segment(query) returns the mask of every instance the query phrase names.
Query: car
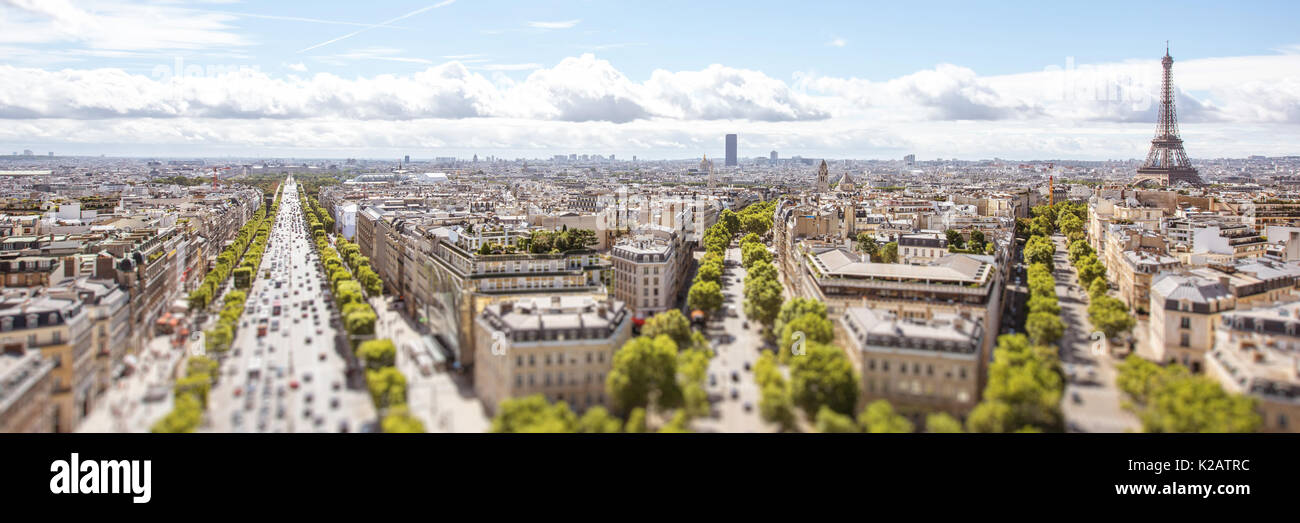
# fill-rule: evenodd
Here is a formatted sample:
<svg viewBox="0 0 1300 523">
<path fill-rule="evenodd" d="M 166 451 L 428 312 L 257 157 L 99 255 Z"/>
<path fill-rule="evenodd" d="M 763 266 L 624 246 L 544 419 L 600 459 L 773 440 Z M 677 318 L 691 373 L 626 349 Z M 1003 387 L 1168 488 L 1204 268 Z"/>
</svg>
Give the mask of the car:
<svg viewBox="0 0 1300 523">
<path fill-rule="evenodd" d="M 732 371 L 731 376 L 733 382 L 739 382 L 740 380 L 739 373 L 736 371 Z"/>
<path fill-rule="evenodd" d="M 331 399 L 330 403 L 330 407 L 334 409 L 338 408 L 340 403 L 339 398 L 335 397 Z"/>
<path fill-rule="evenodd" d="M 739 398 L 739 393 L 738 389 L 733 388 L 731 391 L 730 395 L 731 399 L 735 400 Z"/>
<path fill-rule="evenodd" d="M 743 407 L 745 412 L 751 412 L 752 410 L 752 404 L 749 402 L 744 402 Z"/>
<path fill-rule="evenodd" d="M 312 339 L 310 336 L 306 336 L 303 343 L 310 344 L 312 343 Z"/>
<path fill-rule="evenodd" d="M 331 386 L 332 390 L 337 391 L 341 388 L 341 385 L 339 381 L 336 380 L 332 382 Z"/>
<path fill-rule="evenodd" d="M 290 388 L 295 390 L 299 388 L 299 382 L 296 380 L 291 380 L 289 384 Z"/>
<path fill-rule="evenodd" d="M 751 369 L 751 364 L 749 361 L 745 361 L 743 367 L 745 371 L 750 371 Z"/>
<path fill-rule="evenodd" d="M 312 380 L 312 376 L 310 372 L 308 372 L 303 374 L 303 381 L 305 382 L 309 382 Z"/>
<path fill-rule="evenodd" d="M 281 397 L 281 398 L 285 396 L 286 390 L 284 386 L 280 386 L 277 390 L 277 397 Z"/>
<path fill-rule="evenodd" d="M 717 381 L 716 376 L 715 374 L 710 374 L 709 377 L 709 385 L 712 386 L 716 386 Z"/>
<path fill-rule="evenodd" d="M 233 395 L 236 397 L 240 397 L 242 394 L 242 388 L 237 386 L 236 386 L 233 391 Z"/>
<path fill-rule="evenodd" d="M 1073 402 L 1077 404 L 1079 404 L 1083 403 L 1083 400 L 1080 394 L 1077 391 L 1072 393 L 1071 397 Z"/>
<path fill-rule="evenodd" d="M 349 428 L 348 424 L 346 420 L 341 420 L 339 426 L 339 432 L 341 433 L 345 433 L 349 432 Z"/>
</svg>

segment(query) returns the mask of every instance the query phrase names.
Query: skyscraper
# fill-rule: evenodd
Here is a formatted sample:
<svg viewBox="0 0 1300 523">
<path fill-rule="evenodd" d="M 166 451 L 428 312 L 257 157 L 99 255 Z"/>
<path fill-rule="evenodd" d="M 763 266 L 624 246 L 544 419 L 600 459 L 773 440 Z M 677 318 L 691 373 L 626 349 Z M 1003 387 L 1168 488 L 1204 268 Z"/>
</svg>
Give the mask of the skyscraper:
<svg viewBox="0 0 1300 523">
<path fill-rule="evenodd" d="M 734 166 L 738 165 L 737 144 L 737 134 L 727 134 L 725 138 L 726 145 L 725 166 Z"/>
</svg>

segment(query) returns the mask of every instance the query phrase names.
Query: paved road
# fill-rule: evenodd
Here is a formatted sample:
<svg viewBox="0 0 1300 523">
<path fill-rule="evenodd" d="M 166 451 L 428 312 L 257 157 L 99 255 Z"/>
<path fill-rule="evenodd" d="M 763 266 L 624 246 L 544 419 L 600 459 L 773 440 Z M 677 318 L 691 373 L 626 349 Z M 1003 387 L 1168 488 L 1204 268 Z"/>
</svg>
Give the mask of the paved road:
<svg viewBox="0 0 1300 523">
<path fill-rule="evenodd" d="M 345 374 L 346 362 L 334 349 L 335 331 L 328 320 L 334 304 L 323 295 L 318 257 L 309 242 L 295 184 L 290 178 L 285 184 L 280 208 L 268 246 L 249 296 L 238 334 L 222 365 L 223 377 L 210 393 L 207 419 L 200 431 L 221 432 L 328 432 L 370 430 L 374 428 L 376 413 L 367 391 L 346 389 Z M 270 326 L 265 337 L 258 337 L 258 321 L 265 316 Z M 283 311 L 277 316 L 271 309 L 278 300 Z M 262 277 L 269 269 L 271 278 Z M 259 368 L 256 378 L 250 373 Z"/>
<path fill-rule="evenodd" d="M 1097 342 L 1092 339 L 1093 328 L 1088 320 L 1086 292 L 1079 286 L 1075 269 L 1068 261 L 1065 238 L 1058 235 L 1053 238 L 1057 248 L 1054 258 L 1056 290 L 1061 308 L 1061 317 L 1067 328 L 1059 343 L 1062 362 L 1069 376 L 1073 372 L 1074 378 L 1067 381 L 1062 407 L 1069 432 L 1138 432 L 1141 424 L 1133 414 L 1120 407 L 1121 394 L 1115 383 L 1116 372 L 1114 359 L 1094 346 Z"/>
<path fill-rule="evenodd" d="M 709 373 L 716 381 L 711 384 L 706 381 L 706 389 L 715 400 L 713 404 L 715 416 L 696 420 L 693 425 L 698 432 L 773 432 L 776 427 L 763 421 L 758 413 L 759 389 L 754 380 L 752 369 L 764 344 L 757 322 L 749 322 L 744 310 L 743 280 L 746 272 L 741 263 L 741 255 L 739 247 L 730 247 L 726 252 L 726 266 L 723 277 L 724 310 L 730 309 L 720 321 L 711 321 L 706 332 L 712 343 L 716 355 L 710 363 Z M 747 403 L 751 406 L 747 412 L 743 406 Z M 739 378 L 738 382 L 732 379 L 733 373 Z M 751 370 L 744 369 L 747 362 Z M 733 390 L 737 398 L 732 398 Z"/>
</svg>

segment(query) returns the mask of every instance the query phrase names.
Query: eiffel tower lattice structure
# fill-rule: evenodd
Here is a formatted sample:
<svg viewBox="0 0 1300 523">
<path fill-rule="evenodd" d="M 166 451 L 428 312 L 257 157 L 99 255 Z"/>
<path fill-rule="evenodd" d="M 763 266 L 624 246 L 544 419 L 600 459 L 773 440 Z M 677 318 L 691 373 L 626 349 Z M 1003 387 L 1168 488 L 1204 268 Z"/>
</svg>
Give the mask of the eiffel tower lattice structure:
<svg viewBox="0 0 1300 523">
<path fill-rule="evenodd" d="M 1175 105 L 1172 78 L 1172 68 L 1173 60 L 1167 48 L 1166 55 L 1162 58 L 1163 74 L 1160 107 L 1156 131 L 1149 154 L 1142 166 L 1138 169 L 1132 185 L 1152 183 L 1164 186 L 1176 185 L 1181 182 L 1193 185 L 1205 185 L 1197 171 L 1191 164 L 1184 149 L 1183 142 L 1179 135 Z"/>
</svg>

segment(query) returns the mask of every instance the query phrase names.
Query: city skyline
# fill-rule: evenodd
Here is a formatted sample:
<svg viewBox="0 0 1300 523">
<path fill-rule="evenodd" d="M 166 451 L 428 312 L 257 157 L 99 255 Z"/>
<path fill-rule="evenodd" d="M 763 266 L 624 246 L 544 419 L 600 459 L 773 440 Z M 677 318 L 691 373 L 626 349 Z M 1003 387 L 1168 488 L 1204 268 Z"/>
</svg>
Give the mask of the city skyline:
<svg viewBox="0 0 1300 523">
<path fill-rule="evenodd" d="M 0 47 L 9 50 L 0 70 L 10 81 L 0 89 L 0 150 L 64 151 L 68 155 L 365 158 L 492 155 L 507 158 L 545 157 L 568 150 L 653 160 L 723 156 L 722 135 L 737 133 L 739 158 L 756 158 L 776 149 L 786 156 L 880 159 L 915 153 L 919 158 L 1096 160 L 1142 158 L 1155 120 L 1165 38 L 1177 63 L 1179 120 L 1193 158 L 1291 155 L 1300 132 L 1300 46 L 1277 17 L 1244 27 L 1243 14 L 1204 6 L 1187 6 L 1184 24 L 1159 36 L 1136 28 L 1151 7 L 1026 9 L 1014 25 L 1003 5 L 911 23 L 900 8 L 829 4 L 792 14 L 766 5 L 732 16 L 724 3 L 699 8 L 708 21 L 677 19 L 651 32 L 631 22 L 666 16 L 638 9 L 562 2 L 491 16 L 497 2 L 404 2 L 365 10 L 343 5 L 266 4 L 54 3 L 0 2 Z M 1099 23 L 1095 38 L 1062 37 L 1031 21 L 1058 22 Z M 790 32 L 778 45 L 753 36 L 764 31 Z M 736 28 L 715 21 L 728 15 L 751 21 Z M 978 39 L 977 32 L 1008 31 L 1008 39 Z M 1296 8 L 1282 3 L 1270 8 L 1287 13 Z M 797 24 L 821 15 L 820 24 Z"/>
</svg>

